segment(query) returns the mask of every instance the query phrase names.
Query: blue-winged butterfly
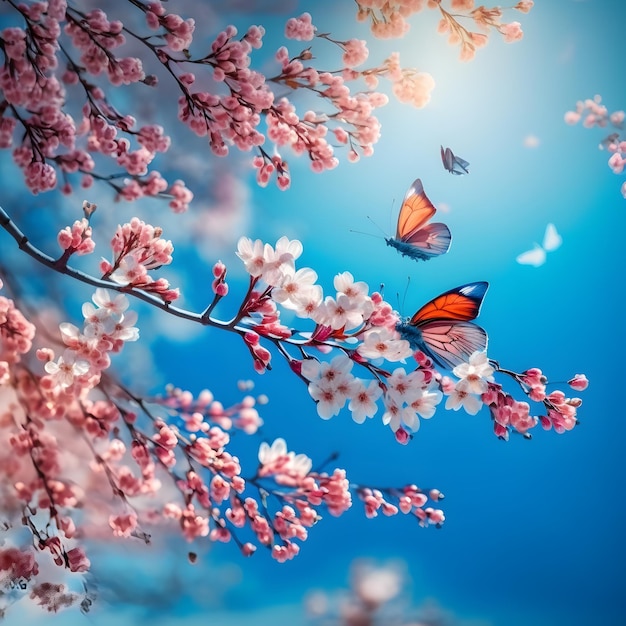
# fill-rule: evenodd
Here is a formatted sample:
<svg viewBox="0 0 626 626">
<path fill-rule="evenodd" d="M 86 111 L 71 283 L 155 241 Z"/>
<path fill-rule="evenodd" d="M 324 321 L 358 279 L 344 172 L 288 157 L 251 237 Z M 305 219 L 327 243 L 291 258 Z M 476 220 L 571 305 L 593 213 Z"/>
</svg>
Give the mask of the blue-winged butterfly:
<svg viewBox="0 0 626 626">
<path fill-rule="evenodd" d="M 444 168 L 453 175 L 461 175 L 469 173 L 469 162 L 455 155 L 449 147 L 444 149 L 441 145 L 441 157 Z"/>
</svg>

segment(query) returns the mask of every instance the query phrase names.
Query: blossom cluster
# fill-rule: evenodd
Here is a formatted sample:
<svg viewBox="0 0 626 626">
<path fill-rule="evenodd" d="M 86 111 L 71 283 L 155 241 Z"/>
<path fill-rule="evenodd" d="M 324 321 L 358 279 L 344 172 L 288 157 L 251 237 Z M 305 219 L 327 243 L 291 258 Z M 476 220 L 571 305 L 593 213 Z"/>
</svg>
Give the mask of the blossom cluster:
<svg viewBox="0 0 626 626">
<path fill-rule="evenodd" d="M 85 469 L 80 469 L 85 450 L 75 456 L 67 438 L 82 433 L 87 442 L 107 434 L 116 417 L 109 403 L 87 399 L 89 394 L 101 384 L 103 371 L 111 365 L 111 354 L 119 352 L 125 343 L 138 339 L 138 331 L 133 325 L 137 315 L 126 312 L 128 301 L 122 294 L 111 299 L 109 292 L 100 289 L 93 295 L 93 303 L 83 305 L 84 323 L 82 329 L 68 323 L 60 324 L 62 355 L 56 358 L 54 349 L 46 346 L 33 350 L 36 324 L 27 321 L 11 299 L 0 297 L 0 361 L 2 372 L 0 383 L 3 405 L 0 414 L 0 439 L 3 443 L 0 464 L 2 508 L 7 518 L 6 532 L 18 518 L 32 536 L 30 542 L 39 552 L 12 544 L 2 550 L 0 569 L 7 585 L 29 590 L 30 597 L 50 610 L 74 603 L 80 596 L 69 592 L 64 584 L 38 579 L 39 565 L 47 559 L 75 574 L 87 571 L 91 565 L 83 546 L 77 543 L 80 515 L 88 485 L 81 482 Z M 19 358 L 33 351 L 37 358 L 31 363 Z"/>
<path fill-rule="evenodd" d="M 43 346 L 35 349 L 36 325 L 27 320 L 11 298 L 0 297 L 0 393 L 4 399 L 0 420 L 0 475 L 3 487 L 0 493 L 6 524 L 3 532 L 6 536 L 0 554 L 0 603 L 15 599 L 7 590 L 18 590 L 50 612 L 79 603 L 87 611 L 94 597 L 70 591 L 68 576 L 87 572 L 91 566 L 82 538 L 134 538 L 150 542 L 149 528 L 173 524 L 190 543 L 199 540 L 234 542 L 246 557 L 262 547 L 280 563 L 295 557 L 324 510 L 337 517 L 350 508 L 355 498 L 363 503 L 365 516 L 411 514 L 421 526 L 443 524 L 444 514 L 436 505 L 442 495 L 436 490 L 424 491 L 413 485 L 383 491 L 349 482 L 345 469 L 314 470 L 310 457 L 289 451 L 283 439 L 260 444 L 257 469 L 245 476 L 244 467 L 232 450 L 231 432 L 255 435 L 263 422 L 256 407 L 267 403 L 267 397 L 247 395 L 234 406 L 224 406 L 206 389 L 197 396 L 170 385 L 165 396 L 146 398 L 135 396 L 105 371 L 126 343 L 138 340 L 139 333 L 126 295 L 99 288 L 82 309 L 84 322 L 81 328 L 67 322 L 61 322 L 58 346 L 50 347 L 48 333 L 38 337 Z M 47 559 L 67 573 L 66 579 L 51 580 Z M 25 541 L 16 521 L 20 520 L 32 539 Z M 70 271 L 66 265 L 56 265 L 58 271 Z M 248 391 L 253 385 L 246 383 L 240 389 Z"/>
<path fill-rule="evenodd" d="M 0 71 L 0 88 L 2 95 L 0 126 L 0 147 L 12 148 L 16 134 L 20 138 L 13 148 L 13 159 L 23 171 L 26 184 L 34 194 L 57 188 L 59 173 L 63 179 L 61 188 L 64 193 L 71 193 L 70 174 L 81 174 L 80 184 L 84 188 L 91 186 L 95 178 L 107 181 L 122 199 L 135 199 L 142 196 L 160 196 L 168 198 L 173 210 L 184 210 L 193 196 L 179 180 L 170 186 L 157 171 L 148 169 L 158 152 L 168 151 L 170 140 L 159 125 L 136 126 L 136 120 L 130 115 L 120 113 L 106 95 L 105 88 L 98 84 L 98 76 L 105 76 L 109 85 L 118 86 L 150 81 L 144 72 L 141 60 L 135 57 L 117 57 L 114 51 L 126 42 L 123 22 L 109 19 L 103 10 L 95 9 L 86 14 L 63 0 L 10 4 L 25 25 L 7 27 L 0 34 L 4 61 Z M 101 174 L 96 169 L 96 155 L 113 160 L 128 177 L 119 184 L 119 174 Z M 68 89 L 83 91 L 84 100 L 81 117 L 74 117 L 68 104 Z M 138 147 L 132 148 L 131 138 L 137 142 Z"/>
<path fill-rule="evenodd" d="M 301 242 L 281 237 L 274 247 L 259 240 L 240 239 L 237 252 L 250 276 L 250 288 L 232 324 L 249 319 L 255 334 L 243 333 L 244 341 L 255 346 L 257 371 L 263 372 L 270 363 L 271 351 L 260 347 L 260 337 L 284 345 L 282 353 L 289 361 L 292 369 L 304 380 L 322 418 L 328 419 L 338 414 L 346 405 L 354 420 L 359 423 L 378 414 L 382 406 L 382 422 L 390 426 L 398 441 L 405 444 L 420 425 L 420 419 L 432 418 L 440 402 L 446 397 L 445 408 L 456 410 L 462 408 L 471 415 L 478 413 L 483 406 L 488 407 L 497 437 L 507 439 L 512 431 L 528 436 L 528 431 L 538 424 L 561 433 L 576 425 L 576 409 L 581 403 L 580 398 L 569 398 L 561 391 L 546 392 L 547 380 L 539 368 L 531 368 L 520 374 L 507 370 L 481 352 L 475 352 L 469 359 L 453 368 L 451 374 L 440 370 L 421 350 L 414 350 L 399 330 L 400 317 L 378 292 L 370 295 L 367 283 L 356 281 L 350 272 L 339 273 L 334 280 L 336 295 L 325 295 L 312 268 L 296 268 L 295 262 L 302 252 Z M 541 404 L 545 414 L 532 415 L 529 403 L 515 400 L 493 376 L 497 373 L 512 378 L 528 398 Z M 315 323 L 311 331 L 297 333 L 281 323 L 279 306 Z M 407 359 L 414 359 L 413 370 L 402 367 L 386 370 L 384 363 L 406 363 Z M 570 380 L 570 386 L 578 390 L 586 388 L 586 380 L 582 374 Z M 297 358 L 288 352 L 287 346 L 298 348 Z M 328 354 L 334 350 L 332 358 L 321 359 L 316 353 Z M 351 373 L 356 366 L 363 374 L 362 378 Z"/>
<path fill-rule="evenodd" d="M 450 0 L 448 9 L 444 8 L 444 0 L 357 0 L 357 19 L 361 21 L 370 21 L 372 34 L 378 38 L 392 38 L 401 37 L 409 31 L 408 17 L 426 8 L 439 10 L 440 17 L 438 32 L 447 35 L 450 45 L 461 45 L 460 60 L 467 61 L 474 57 L 477 49 L 487 45 L 489 29 L 493 29 L 500 34 L 505 42 L 510 43 L 520 40 L 523 36 L 520 23 L 516 21 L 506 23 L 501 21 L 503 16 L 503 9 L 499 7 L 488 8 L 483 5 L 476 7 L 474 0 Z M 513 9 L 523 13 L 528 13 L 534 5 L 533 0 L 525 0 L 516 3 Z M 460 23 L 461 18 L 472 22 L 477 31 L 470 30 Z"/>
<path fill-rule="evenodd" d="M 119 353 L 126 342 L 138 341 L 139 332 L 135 325 L 138 315 L 133 311 L 127 311 L 129 304 L 127 297 L 121 294 L 111 297 L 110 292 L 104 289 L 97 289 L 92 298 L 93 303 L 86 302 L 81 309 L 85 320 L 82 330 L 70 323 L 61 323 L 60 328 L 63 343 L 67 346 L 62 356 L 54 362 L 54 353 L 48 349 L 43 349 L 38 352 L 38 358 L 45 362 L 45 370 L 49 376 L 49 380 L 45 377 L 42 383 L 54 390 L 79 387 L 92 388 L 99 380 L 100 372 L 110 367 L 110 353 Z"/>
<path fill-rule="evenodd" d="M 304 64 L 313 57 L 309 48 L 292 57 L 283 45 L 275 54 L 281 71 L 271 78 L 253 68 L 252 52 L 263 45 L 264 27 L 253 25 L 241 36 L 231 24 L 213 38 L 208 53 L 192 54 L 196 23 L 167 10 L 162 2 L 128 2 L 137 13 L 124 13 L 124 21 L 110 17 L 102 7 L 86 12 L 69 0 L 52 0 L 45 2 L 6 3 L 24 25 L 7 27 L 0 32 L 0 53 L 4 58 L 0 71 L 0 148 L 12 148 L 13 159 L 22 170 L 27 187 L 36 194 L 60 187 L 64 193 L 72 193 L 73 175 L 78 174 L 81 188 L 89 188 L 96 179 L 107 183 L 120 199 L 131 201 L 145 196 L 166 198 L 174 212 L 186 211 L 194 195 L 180 179 L 169 184 L 153 166 L 157 154 L 169 151 L 171 138 L 159 124 L 139 124 L 133 116 L 117 109 L 111 87 L 159 88 L 159 74 L 147 74 L 143 66 L 149 58 L 156 62 L 164 79 L 173 83 L 178 94 L 178 119 L 198 136 L 206 137 L 212 154 L 225 157 L 232 145 L 239 150 L 258 152 L 253 161 L 261 186 L 276 172 L 278 188 L 287 189 L 290 179 L 286 161 L 277 151 L 288 147 L 295 155 L 306 154 L 317 173 L 335 167 L 338 162 L 333 144 L 348 145 L 348 160 L 370 155 L 381 133 L 375 110 L 387 103 L 387 96 L 372 90 L 373 76 L 388 76 L 399 99 L 422 107 L 428 102 L 434 82 L 428 74 L 399 69 L 396 58 L 361 72 L 354 69 L 369 57 L 364 40 L 336 41 L 320 33 L 341 48 L 341 67 L 324 71 Z M 290 90 L 305 89 L 326 103 L 326 110 L 298 112 L 287 95 L 277 98 L 275 90 L 287 86 Z M 287 21 L 285 38 L 307 42 L 318 35 L 308 13 Z M 119 56 L 117 51 L 131 40 L 147 55 L 143 61 L 139 56 Z M 347 83 L 370 76 L 366 91 L 351 90 Z M 81 116 L 76 116 L 72 99 L 82 99 Z M 207 88 L 206 73 L 213 78 L 211 89 Z M 274 144 L 274 151 L 263 147 L 268 140 Z"/>
<path fill-rule="evenodd" d="M 626 136 L 623 132 L 624 128 L 625 112 L 620 110 L 609 113 L 600 96 L 596 95 L 593 99 L 588 99 L 577 102 L 575 110 L 566 112 L 564 119 L 567 124 L 573 125 L 582 120 L 582 125 L 586 128 L 600 127 L 604 128 L 611 125 L 615 130 L 599 142 L 599 149 L 607 150 L 611 155 L 608 160 L 608 167 L 616 174 L 622 174 L 626 166 Z M 621 185 L 621 194 L 626 199 L 626 181 Z"/>
<path fill-rule="evenodd" d="M 27 320 L 11 299 L 0 295 L 0 386 L 8 381 L 10 365 L 20 362 L 22 355 L 28 353 L 32 346 L 32 341 L 35 335 L 35 326 Z M 0 279 L 0 290 L 3 283 Z"/>
<path fill-rule="evenodd" d="M 154 280 L 147 272 L 171 263 L 173 248 L 171 241 L 162 238 L 162 229 L 153 227 L 134 217 L 129 224 L 119 225 L 111 242 L 114 258 L 112 263 L 103 259 L 100 264 L 103 279 L 109 279 L 128 288 L 135 288 L 145 292 L 154 294 L 166 303 L 170 303 L 179 297 L 179 289 L 170 289 L 169 282 L 163 278 Z"/>
</svg>

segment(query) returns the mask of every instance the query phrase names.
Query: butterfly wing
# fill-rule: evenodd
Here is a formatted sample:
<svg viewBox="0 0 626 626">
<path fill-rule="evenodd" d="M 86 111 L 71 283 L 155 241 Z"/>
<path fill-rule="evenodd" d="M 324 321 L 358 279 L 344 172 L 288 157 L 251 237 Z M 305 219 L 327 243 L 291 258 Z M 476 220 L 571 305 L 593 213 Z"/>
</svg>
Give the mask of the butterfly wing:
<svg viewBox="0 0 626 626">
<path fill-rule="evenodd" d="M 516 257 L 516 261 L 521 264 L 527 265 L 531 265 L 535 267 L 541 266 L 545 263 L 546 259 L 546 251 L 540 246 L 535 243 L 535 248 L 531 250 L 525 252 L 521 254 Z"/>
<path fill-rule="evenodd" d="M 461 175 L 469 173 L 469 162 L 455 155 L 450 148 L 444 148 L 440 146 L 442 162 L 445 169 L 449 172 L 455 175 Z"/>
<path fill-rule="evenodd" d="M 482 302 L 488 288 L 488 282 L 480 281 L 481 282 L 470 283 L 450 290 L 438 296 L 422 307 L 414 314 L 409 323 L 413 325 L 420 325 L 430 320 L 440 320 L 469 321 L 474 319 L 478 316 Z"/>
<path fill-rule="evenodd" d="M 419 252 L 421 256 L 432 257 L 444 254 L 449 250 L 452 236 L 448 227 L 442 223 L 432 223 L 424 226 L 413 232 L 409 237 L 405 239 L 405 243 L 409 244 Z"/>
<path fill-rule="evenodd" d="M 453 164 L 453 154 L 449 147 L 445 149 L 440 145 L 441 159 L 444 167 L 448 172 L 452 172 Z"/>
<path fill-rule="evenodd" d="M 405 195 L 399 215 L 396 236 L 395 240 L 387 240 L 388 244 L 398 249 L 402 254 L 417 259 L 426 260 L 447 252 L 451 243 L 451 234 L 447 226 L 442 223 L 427 224 L 428 220 L 435 214 L 436 209 L 425 193 L 420 179 L 416 179 Z"/>
<path fill-rule="evenodd" d="M 466 322 L 443 320 L 433 320 L 423 323 L 420 327 L 422 336 L 423 350 L 435 363 L 450 370 L 461 363 L 466 362 L 474 352 L 486 350 L 488 339 L 486 331 L 479 326 L 471 322 Z"/>
<path fill-rule="evenodd" d="M 460 157 L 453 155 L 453 159 L 454 161 L 453 166 L 452 173 L 457 175 L 461 175 L 469 173 L 469 162 L 468 162 Z"/>
<path fill-rule="evenodd" d="M 546 228 L 545 235 L 544 233 L 543 247 L 547 252 L 556 250 L 562 243 L 562 238 L 557 231 L 553 223 L 549 223 Z"/>
<path fill-rule="evenodd" d="M 488 282 L 481 281 L 460 286 L 441 294 L 419 309 L 407 323 L 400 323 L 396 328 L 414 349 L 421 349 L 438 365 L 452 369 L 457 365 L 468 360 L 473 352 L 486 350 L 487 343 L 487 333 L 479 326 L 470 321 L 478 316 L 482 302 L 488 288 Z"/>
<path fill-rule="evenodd" d="M 423 186 L 420 179 L 416 179 L 406 193 L 399 213 L 396 234 L 396 239 L 405 242 L 435 214 L 436 209 L 424 192 Z"/>
</svg>

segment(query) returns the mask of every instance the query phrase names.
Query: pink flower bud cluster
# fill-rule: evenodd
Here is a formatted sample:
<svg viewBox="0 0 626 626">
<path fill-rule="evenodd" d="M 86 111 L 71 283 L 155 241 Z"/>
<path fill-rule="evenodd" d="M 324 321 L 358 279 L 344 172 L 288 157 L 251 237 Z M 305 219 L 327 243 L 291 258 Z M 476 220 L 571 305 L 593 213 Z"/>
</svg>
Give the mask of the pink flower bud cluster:
<svg viewBox="0 0 626 626">
<path fill-rule="evenodd" d="M 92 230 L 87 218 L 75 221 L 71 228 L 67 226 L 58 233 L 57 239 L 60 247 L 66 252 L 65 258 L 69 258 L 70 255 L 75 253 L 79 255 L 90 254 L 95 248 L 95 243 L 92 238 Z"/>
<path fill-rule="evenodd" d="M 289 188 L 291 182 L 287 163 L 277 154 L 271 157 L 263 150 L 261 150 L 261 156 L 254 157 L 252 164 L 257 170 L 256 180 L 258 185 L 262 187 L 266 187 L 274 173 L 278 173 L 276 181 L 279 188 L 282 190 Z"/>
<path fill-rule="evenodd" d="M 511 395 L 504 391 L 500 385 L 490 382 L 487 390 L 482 396 L 482 400 L 489 408 L 494 424 L 494 433 L 500 438 L 508 440 L 510 432 L 516 432 L 529 437 L 529 430 L 533 428 L 539 423 L 547 430 L 553 428 L 558 434 L 573 429 L 577 422 L 577 409 L 583 402 L 578 398 L 566 398 L 564 393 L 560 391 L 546 392 L 547 379 L 539 368 L 532 368 L 520 374 L 512 374 L 531 400 L 542 403 L 548 415 L 532 416 L 530 412 L 530 407 L 529 403 L 516 401 Z M 574 389 L 580 391 L 584 390 L 588 384 L 586 376 L 577 374 L 567 383 Z"/>
<path fill-rule="evenodd" d="M 530 405 L 525 402 L 519 402 L 502 390 L 500 386 L 492 384 L 489 389 L 482 397 L 483 402 L 488 406 L 494 423 L 494 432 L 497 437 L 508 440 L 510 430 L 515 431 L 521 434 L 525 434 L 538 423 L 538 419 L 530 415 Z"/>
<path fill-rule="evenodd" d="M 23 355 L 30 351 L 35 333 L 35 326 L 27 320 L 19 309 L 15 305 L 14 301 L 0 295 L 0 386 L 8 381 L 10 364 L 18 363 Z M 0 280 L 0 289 L 2 284 Z"/>
<path fill-rule="evenodd" d="M 251 69 L 250 53 L 254 47 L 260 47 L 264 29 L 253 25 L 241 39 L 236 39 L 237 31 L 233 26 L 229 26 L 216 37 L 211 46 L 211 53 L 203 59 L 203 63 L 212 67 L 214 80 L 224 84 L 228 91 L 226 95 L 217 95 L 204 91 L 191 92 L 189 88 L 195 81 L 194 74 L 185 74 L 179 78 L 183 94 L 179 99 L 179 119 L 199 136 L 207 136 L 213 153 L 218 156 L 225 156 L 229 150 L 228 145 L 233 144 L 243 151 L 248 151 L 262 144 L 265 137 L 256 129 L 261 120 L 261 114 L 272 106 L 274 95 L 266 84 L 264 75 Z"/>
<path fill-rule="evenodd" d="M 547 415 L 539 418 L 544 429 L 548 430 L 552 427 L 558 433 L 562 433 L 573 429 L 579 423 L 576 416 L 577 409 L 582 403 L 581 398 L 567 398 L 563 392 L 559 391 L 554 391 L 546 397 L 545 405 L 547 409 Z"/>
<path fill-rule="evenodd" d="M 618 130 L 611 133 L 601 141 L 598 148 L 607 150 L 611 155 L 608 160 L 608 165 L 614 174 L 622 174 L 626 166 L 626 137 L 623 133 L 625 114 L 622 110 L 609 113 L 607 107 L 603 105 L 601 96 L 597 95 L 592 99 L 577 102 L 575 110 L 566 112 L 564 119 L 567 124 L 573 125 L 582 120 L 582 125 L 586 128 L 612 126 Z M 621 194 L 626 200 L 626 181 L 621 185 Z"/>
<path fill-rule="evenodd" d="M 188 50 L 192 42 L 195 25 L 195 20 L 191 18 L 185 19 L 176 14 L 171 13 L 167 14 L 165 8 L 160 0 L 151 0 L 145 9 L 146 15 L 146 21 L 149 27 L 155 30 L 161 27 L 167 32 L 163 37 L 168 46 L 172 51 L 176 52 Z"/>
<path fill-rule="evenodd" d="M 225 266 L 220 260 L 214 264 L 212 272 L 214 277 L 212 284 L 212 289 L 216 296 L 223 297 L 228 294 L 228 285 L 225 280 L 227 271 Z"/>
<path fill-rule="evenodd" d="M 98 288 L 92 297 L 93 303 L 84 303 L 82 310 L 85 321 L 82 330 L 70 323 L 62 323 L 60 327 L 62 339 L 67 348 L 58 361 L 54 361 L 53 351 L 41 353 L 39 357 L 46 361 L 45 369 L 49 376 L 42 383 L 52 391 L 57 391 L 60 387 L 70 394 L 73 388 L 77 396 L 86 389 L 91 389 L 99 380 L 99 373 L 110 366 L 110 353 L 119 353 L 127 341 L 136 341 L 139 337 L 139 330 L 133 326 L 137 319 L 137 313 L 127 310 L 129 304 L 127 298 L 122 293 L 112 298 L 109 291 Z"/>
<path fill-rule="evenodd" d="M 102 259 L 100 266 L 104 279 L 110 279 L 120 284 L 139 289 L 156 295 L 165 302 L 171 302 L 179 297 L 179 289 L 170 289 L 168 280 L 161 278 L 154 280 L 147 272 L 171 263 L 173 248 L 172 242 L 161 238 L 162 230 L 147 224 L 137 218 L 133 218 L 130 223 L 119 226 L 111 242 L 111 246 L 114 254 L 113 263 Z"/>
<path fill-rule="evenodd" d="M 110 82 L 116 86 L 141 81 L 145 77 L 140 59 L 132 57 L 116 58 L 111 51 L 125 44 L 125 37 L 122 32 L 123 24 L 120 20 L 109 21 L 108 17 L 102 9 L 94 9 L 88 13 L 82 13 L 71 10 L 66 11 L 65 16 L 67 23 L 64 30 L 70 38 L 73 45 L 80 53 L 80 63 L 91 75 L 105 74 Z"/>
<path fill-rule="evenodd" d="M 0 582 L 7 578 L 12 581 L 23 579 L 27 581 L 38 574 L 39 568 L 33 552 L 29 549 L 21 550 L 15 547 L 9 547 L 0 549 Z"/>
<path fill-rule="evenodd" d="M 84 13 L 63 1 L 14 6 L 26 26 L 5 28 L 0 34 L 4 62 L 0 70 L 0 89 L 7 104 L 0 115 L 0 148 L 12 147 L 15 130 L 22 129 L 20 142 L 13 149 L 14 162 L 23 170 L 26 184 L 34 194 L 54 189 L 58 183 L 58 171 L 63 174 L 62 192 L 69 193 L 73 190 L 68 175 L 82 173 L 81 185 L 88 188 L 95 178 L 104 181 L 117 191 L 118 197 L 131 200 L 144 196 L 160 196 L 174 198 L 170 204 L 175 211 L 186 210 L 191 197 L 189 190 L 178 190 L 182 183 L 178 182 L 167 191 L 168 185 L 157 172 L 147 170 L 156 152 L 165 152 L 169 147 L 170 140 L 159 126 L 149 124 L 133 131 L 135 121 L 131 116 L 120 114 L 108 101 L 103 88 L 95 85 L 92 78 L 104 74 L 112 85 L 117 86 L 146 81 L 141 62 L 138 58 L 118 58 L 114 52 L 125 42 L 122 21 L 109 19 L 101 8 Z M 113 159 L 131 178 L 121 186 L 114 182 L 117 176 L 98 173 L 91 153 L 99 153 Z M 61 79 L 68 86 L 81 88 L 85 96 L 82 121 L 78 121 L 69 110 L 66 92 L 61 83 Z M 131 151 L 129 137 L 135 136 L 141 148 Z M 58 53 L 63 55 L 64 73 L 59 77 Z M 87 136 L 83 147 L 78 144 L 81 134 Z M 118 139 L 118 132 L 127 135 Z M 62 41 L 65 34 L 69 41 Z"/>
<path fill-rule="evenodd" d="M 357 17 L 358 21 L 370 21 L 372 34 L 378 38 L 396 38 L 404 36 L 409 30 L 408 18 L 413 14 L 420 11 L 425 7 L 439 11 L 441 17 L 438 27 L 438 32 L 448 35 L 448 40 L 451 45 L 461 45 L 460 60 L 469 60 L 473 58 L 477 48 L 486 45 L 488 37 L 483 33 L 471 32 L 460 23 L 460 18 L 471 20 L 480 31 L 487 31 L 492 28 L 501 34 L 505 42 L 509 43 L 520 40 L 523 35 L 519 22 L 501 23 L 503 11 L 500 7 L 490 8 L 483 6 L 475 7 L 475 0 L 449 0 L 449 9 L 444 8 L 445 3 L 441 0 L 357 0 Z M 519 1 L 513 8 L 522 13 L 528 13 L 534 4 L 533 0 Z"/>
<path fill-rule="evenodd" d="M 607 107 L 603 105 L 601 96 L 597 95 L 592 99 L 587 99 L 583 101 L 578 101 L 574 111 L 569 111 L 564 115 L 565 122 L 572 125 L 578 123 L 581 119 L 583 127 L 590 128 L 596 126 L 601 127 L 605 127 L 610 124 L 615 127 L 621 129 L 624 118 L 624 111 L 618 111 L 609 114 Z"/>
<path fill-rule="evenodd" d="M 255 434 L 264 423 L 255 406 L 262 402 L 262 397 L 256 398 L 247 394 L 241 401 L 229 407 L 224 407 L 213 395 L 209 390 L 203 390 L 195 398 L 191 392 L 168 386 L 166 396 L 151 399 L 155 402 L 169 409 L 175 410 L 182 421 L 181 427 L 189 433 L 207 433 L 212 426 L 217 426 L 223 430 L 228 431 L 233 429 L 240 430 L 250 435 Z"/>
<path fill-rule="evenodd" d="M 350 39 L 346 41 L 340 42 L 343 51 L 342 59 L 343 63 L 346 68 L 354 68 L 363 64 L 367 59 L 369 55 L 369 51 L 365 40 Z"/>
<path fill-rule="evenodd" d="M 280 48 L 276 56 L 282 67 L 281 73 L 271 79 L 294 89 L 304 89 L 309 90 L 325 98 L 335 111 L 332 115 L 307 111 L 301 118 L 296 114 L 294 106 L 285 98 L 279 100 L 268 114 L 268 137 L 278 146 L 289 145 L 298 154 L 308 153 L 314 171 L 319 172 L 336 167 L 338 161 L 334 155 L 333 148 L 325 137 L 331 128 L 336 139 L 343 144 L 349 143 L 351 152 L 358 155 L 357 148 L 366 156 L 373 154 L 373 144 L 378 141 L 380 134 L 380 125 L 374 114 L 375 109 L 386 104 L 388 100 L 384 94 L 369 92 L 351 93 L 347 82 L 359 78 L 362 74 L 348 68 L 342 74 L 330 72 L 319 72 L 301 62 L 309 57 L 305 53 L 290 59 L 286 48 Z M 360 48 L 353 63 L 366 55 L 366 49 Z M 335 41 L 326 36 L 325 38 L 341 46 L 350 45 L 355 47 L 353 43 Z M 371 73 L 380 69 L 367 70 Z"/>
<path fill-rule="evenodd" d="M 260 344 L 260 337 L 258 333 L 254 331 L 249 331 L 243 334 L 244 343 L 248 348 L 253 359 L 253 367 L 257 373 L 262 374 L 270 368 L 271 354 L 265 347 Z M 271 325 L 276 326 L 277 319 L 278 315 L 274 305 L 267 299 L 264 304 L 268 305 L 264 308 L 274 309 L 271 313 Z M 254 310 L 254 302 L 251 307 L 250 311 Z"/>
<path fill-rule="evenodd" d="M 394 95 L 402 102 L 410 103 L 417 108 L 422 108 L 426 106 L 431 98 L 431 92 L 435 86 L 435 82 L 433 78 L 430 74 L 423 72 L 418 72 L 414 70 L 401 68 L 398 53 L 393 53 L 384 63 L 384 71 L 377 74 L 377 76 L 383 76 L 392 81 L 392 87 Z M 365 78 L 371 81 L 374 75 L 370 75 Z"/>
<path fill-rule="evenodd" d="M 382 490 L 365 488 L 358 491 L 359 498 L 364 502 L 366 517 L 371 518 L 376 517 L 380 511 L 386 516 L 393 516 L 400 512 L 404 514 L 413 514 L 418 520 L 420 526 L 424 527 L 430 525 L 441 527 L 445 519 L 442 509 L 436 509 L 431 506 L 425 507 L 429 499 L 434 503 L 444 497 L 438 490 L 432 490 L 427 494 L 415 485 L 408 485 L 400 490 L 386 490 L 386 495 Z M 396 504 L 389 501 L 392 497 Z"/>
<path fill-rule="evenodd" d="M 291 18 L 287 21 L 285 29 L 285 38 L 303 41 L 309 41 L 314 38 L 316 29 L 312 23 L 312 16 L 306 12 L 296 18 Z"/>
</svg>

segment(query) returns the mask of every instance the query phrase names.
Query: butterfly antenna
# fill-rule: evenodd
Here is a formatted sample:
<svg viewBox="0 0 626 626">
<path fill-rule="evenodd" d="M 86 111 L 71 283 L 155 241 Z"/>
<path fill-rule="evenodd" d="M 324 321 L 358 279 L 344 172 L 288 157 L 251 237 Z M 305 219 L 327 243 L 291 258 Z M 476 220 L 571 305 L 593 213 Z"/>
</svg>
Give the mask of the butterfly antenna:
<svg viewBox="0 0 626 626">
<path fill-rule="evenodd" d="M 372 233 L 367 233 L 367 232 L 350 229 L 349 228 L 349 232 L 371 236 L 377 238 L 379 238 L 379 236 Z"/>
<path fill-rule="evenodd" d="M 393 223 L 393 211 L 395 203 L 395 197 L 392 201 L 391 208 L 389 215 L 390 227 L 390 232 L 394 232 Z"/>
<path fill-rule="evenodd" d="M 401 313 L 405 310 L 405 304 L 409 286 L 410 284 L 410 276 L 408 276 L 407 279 L 407 283 L 401 300 L 398 292 L 397 291 L 396 296 L 398 303 L 398 308 Z"/>
<path fill-rule="evenodd" d="M 383 235 L 383 236 L 387 237 L 387 236 L 384 230 L 368 215 L 366 217 Z"/>
</svg>

